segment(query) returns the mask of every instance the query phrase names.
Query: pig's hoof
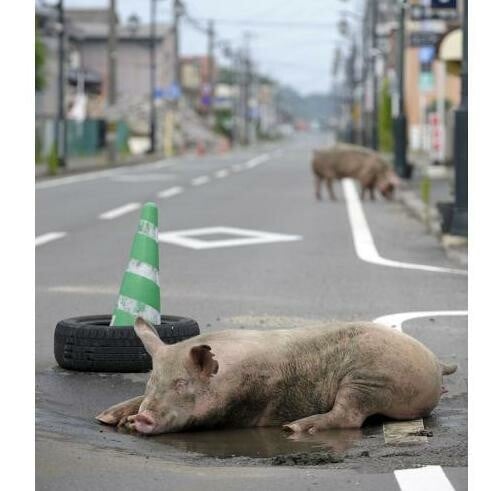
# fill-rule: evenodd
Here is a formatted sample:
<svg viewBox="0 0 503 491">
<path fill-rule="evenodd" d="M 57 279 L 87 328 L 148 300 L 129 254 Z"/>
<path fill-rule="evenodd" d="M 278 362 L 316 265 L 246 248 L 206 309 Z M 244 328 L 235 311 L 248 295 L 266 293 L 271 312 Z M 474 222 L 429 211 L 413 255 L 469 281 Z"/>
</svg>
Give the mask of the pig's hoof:
<svg viewBox="0 0 503 491">
<path fill-rule="evenodd" d="M 297 424 L 292 423 L 290 424 L 286 424 L 282 426 L 283 431 L 292 432 L 300 432 L 300 427 L 299 429 Z"/>
<path fill-rule="evenodd" d="M 94 418 L 101 423 L 109 425 L 113 425 L 117 424 L 117 418 L 112 414 L 105 411 L 99 414 Z"/>
<path fill-rule="evenodd" d="M 314 434 L 317 430 L 316 426 L 312 424 L 310 425 L 305 425 L 298 423 L 292 423 L 284 425 L 282 427 L 284 431 L 289 431 L 295 433 L 307 432 L 310 434 Z"/>
</svg>

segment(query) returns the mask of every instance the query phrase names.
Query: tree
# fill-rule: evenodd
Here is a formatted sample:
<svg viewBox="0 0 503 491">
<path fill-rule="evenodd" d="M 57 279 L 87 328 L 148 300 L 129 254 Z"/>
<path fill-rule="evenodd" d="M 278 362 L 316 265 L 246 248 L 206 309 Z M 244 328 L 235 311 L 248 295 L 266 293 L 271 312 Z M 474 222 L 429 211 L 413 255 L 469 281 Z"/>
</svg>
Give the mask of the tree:
<svg viewBox="0 0 503 491">
<path fill-rule="evenodd" d="M 41 91 L 45 86 L 45 76 L 44 69 L 46 54 L 45 46 L 38 32 L 38 29 L 36 29 L 35 36 L 35 91 Z"/>
</svg>

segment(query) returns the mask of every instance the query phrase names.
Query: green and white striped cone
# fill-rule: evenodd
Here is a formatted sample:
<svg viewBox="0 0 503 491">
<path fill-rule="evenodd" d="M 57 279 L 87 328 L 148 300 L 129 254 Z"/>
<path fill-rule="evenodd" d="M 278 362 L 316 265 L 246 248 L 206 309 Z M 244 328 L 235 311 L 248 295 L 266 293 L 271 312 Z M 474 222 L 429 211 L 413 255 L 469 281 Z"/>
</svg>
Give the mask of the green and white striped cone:
<svg viewBox="0 0 503 491">
<path fill-rule="evenodd" d="M 129 263 L 121 284 L 118 301 L 111 320 L 110 326 L 133 326 L 136 316 L 141 316 L 152 324 L 157 325 L 161 324 L 160 305 L 158 232 L 158 210 L 155 203 L 150 202 L 143 205 L 140 220 L 131 250 Z"/>
</svg>

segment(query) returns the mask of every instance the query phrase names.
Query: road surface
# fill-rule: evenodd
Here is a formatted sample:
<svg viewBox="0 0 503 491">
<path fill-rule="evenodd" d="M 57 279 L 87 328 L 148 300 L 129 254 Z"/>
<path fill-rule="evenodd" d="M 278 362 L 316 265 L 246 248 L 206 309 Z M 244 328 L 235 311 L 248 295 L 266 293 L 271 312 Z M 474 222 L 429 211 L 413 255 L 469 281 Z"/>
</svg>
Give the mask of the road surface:
<svg viewBox="0 0 503 491">
<path fill-rule="evenodd" d="M 467 490 L 467 276 L 460 266 L 448 260 L 434 237 L 426 234 L 421 224 L 409 216 L 399 203 L 382 201 L 360 203 L 352 181 L 336 184 L 337 202 L 316 202 L 309 163 L 311 149 L 331 141 L 326 134 L 309 134 L 220 156 L 180 157 L 154 163 L 37 182 L 36 197 L 36 382 L 37 398 L 36 475 L 37 489 L 48 490 L 206 489 L 225 490 L 278 489 L 301 490 L 310 489 L 413 490 L 420 481 L 426 490 Z M 121 433 L 94 423 L 94 415 L 111 404 L 142 393 L 147 374 L 95 374 L 67 372 L 58 368 L 53 356 L 53 333 L 57 321 L 71 316 L 112 313 L 142 204 L 154 200 L 159 206 L 161 313 L 195 317 L 202 331 L 236 328 L 272 329 L 338 320 L 379 319 L 421 340 L 445 362 L 459 364 L 458 372 L 444 379 L 448 392 L 430 417 L 421 422 L 431 436 L 413 437 L 381 420 L 370 421 L 360 432 L 328 432 L 296 441 L 277 430 L 243 430 L 145 438 Z"/>
</svg>

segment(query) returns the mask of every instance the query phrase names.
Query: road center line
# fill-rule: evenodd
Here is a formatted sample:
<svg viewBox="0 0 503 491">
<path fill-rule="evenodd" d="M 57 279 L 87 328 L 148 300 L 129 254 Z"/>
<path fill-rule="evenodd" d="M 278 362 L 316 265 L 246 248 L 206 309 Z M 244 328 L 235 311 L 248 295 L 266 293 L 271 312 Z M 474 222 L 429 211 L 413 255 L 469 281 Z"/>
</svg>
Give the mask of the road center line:
<svg viewBox="0 0 503 491">
<path fill-rule="evenodd" d="M 39 236 L 35 238 L 35 245 L 36 247 L 63 237 L 67 235 L 66 232 L 51 232 Z"/>
<path fill-rule="evenodd" d="M 221 179 L 219 178 L 224 178 L 228 176 L 229 175 L 229 171 L 227 169 L 223 169 L 221 170 L 220 170 L 215 173 L 215 177 Z"/>
<path fill-rule="evenodd" d="M 208 183 L 210 180 L 211 179 L 207 176 L 200 176 L 193 179 L 192 178 L 191 184 L 194 186 L 199 186 Z"/>
<path fill-rule="evenodd" d="M 343 179 L 342 183 L 345 195 L 349 218 L 350 223 L 353 236 L 353 240 L 357 256 L 363 261 L 384 266 L 407 269 L 420 270 L 434 272 L 467 275 L 467 271 L 458 269 L 449 268 L 403 262 L 387 259 L 380 256 L 377 250 L 360 201 L 356 190 L 354 181 L 351 179 Z"/>
<path fill-rule="evenodd" d="M 130 203 L 123 206 L 110 210 L 99 215 L 99 218 L 107 220 L 113 219 L 128 213 L 136 210 L 140 208 L 141 204 L 139 203 Z"/>
<path fill-rule="evenodd" d="M 255 167 L 266 162 L 266 161 L 270 160 L 270 155 L 266 153 L 253 158 L 249 160 L 243 164 L 246 168 L 250 169 Z"/>
<path fill-rule="evenodd" d="M 160 198 L 169 198 L 177 195 L 182 193 L 184 191 L 183 187 L 177 186 L 175 186 L 159 192 L 157 195 Z"/>
<path fill-rule="evenodd" d="M 450 482 L 440 466 L 426 466 L 421 468 L 397 470 L 393 472 L 401 490 L 402 491 L 421 491 L 425 490 L 440 491 L 455 491 L 455 489 Z"/>
</svg>

